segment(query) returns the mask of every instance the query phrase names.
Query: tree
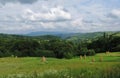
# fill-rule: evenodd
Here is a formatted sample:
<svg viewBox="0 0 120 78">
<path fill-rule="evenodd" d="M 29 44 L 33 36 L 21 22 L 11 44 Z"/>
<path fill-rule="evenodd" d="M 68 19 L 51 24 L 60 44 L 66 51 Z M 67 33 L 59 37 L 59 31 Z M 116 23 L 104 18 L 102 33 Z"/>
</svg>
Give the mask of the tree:
<svg viewBox="0 0 120 78">
<path fill-rule="evenodd" d="M 35 56 L 35 52 L 37 48 L 39 48 L 39 43 L 37 41 L 34 41 L 34 40 L 19 40 L 15 42 L 15 44 L 12 46 L 11 50 L 13 51 L 13 54 L 17 54 L 17 56 Z M 16 53 L 17 52 L 17 53 Z M 19 52 L 20 52 L 20 53 Z M 19 54 L 19 55 L 18 54 Z"/>
<path fill-rule="evenodd" d="M 98 38 L 97 40 L 93 41 L 92 40 L 92 44 L 91 42 L 88 46 L 87 45 L 88 49 L 94 49 L 96 53 L 97 52 L 101 52 L 112 51 L 116 51 L 115 48 L 116 50 L 115 46 L 116 48 L 120 43 L 120 37 L 119 36 L 115 36 L 116 33 L 108 35 L 109 34 L 104 33 L 103 36 Z"/>
<path fill-rule="evenodd" d="M 49 45 L 49 50 L 51 50 L 56 54 L 54 55 L 58 58 L 62 58 L 66 57 L 66 56 L 71 54 L 72 56 L 73 54 L 73 47 L 70 43 L 63 40 L 64 41 L 60 40 L 53 40 L 55 41 L 50 41 L 48 45 Z"/>
</svg>

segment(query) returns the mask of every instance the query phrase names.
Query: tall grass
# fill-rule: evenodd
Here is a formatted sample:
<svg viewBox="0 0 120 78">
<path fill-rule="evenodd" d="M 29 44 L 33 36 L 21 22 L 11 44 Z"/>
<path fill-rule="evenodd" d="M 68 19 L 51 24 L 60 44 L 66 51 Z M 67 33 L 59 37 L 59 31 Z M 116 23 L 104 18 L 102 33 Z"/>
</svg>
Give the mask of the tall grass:
<svg viewBox="0 0 120 78">
<path fill-rule="evenodd" d="M 38 58 L 34 57 L 16 58 L 6 57 L 8 58 L 0 58 L 0 78 L 120 78 L 120 53 L 109 53 L 109 55 L 104 53 L 102 54 L 98 54 L 94 56 L 87 56 L 84 60 L 84 56 L 80 58 L 81 57 L 76 57 L 72 59 L 63 59 L 47 58 L 46 62 L 41 61 L 42 58 L 36 57 Z"/>
<path fill-rule="evenodd" d="M 78 69 L 79 68 L 75 69 L 68 68 L 60 71 L 56 70 L 52 69 L 54 70 L 48 70 L 42 73 L 40 73 L 36 71 L 32 72 L 34 73 L 28 74 L 19 74 L 13 75 L 3 76 L 0 78 L 120 78 L 120 65 L 118 64 L 116 65 L 115 65 L 108 67 L 103 67 L 105 68 L 97 67 L 97 66 L 90 68 L 92 67 L 89 67 Z"/>
</svg>

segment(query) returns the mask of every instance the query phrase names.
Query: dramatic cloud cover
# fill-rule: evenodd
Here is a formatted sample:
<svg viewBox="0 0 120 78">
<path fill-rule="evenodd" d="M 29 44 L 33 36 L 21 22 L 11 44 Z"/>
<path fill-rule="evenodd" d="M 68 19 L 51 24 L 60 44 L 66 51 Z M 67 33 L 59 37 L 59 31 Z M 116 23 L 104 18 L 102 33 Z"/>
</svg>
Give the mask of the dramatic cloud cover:
<svg viewBox="0 0 120 78">
<path fill-rule="evenodd" d="M 31 4 L 37 1 L 38 0 L 0 0 L 1 4 L 5 4 L 4 5 L 7 3 L 16 3 L 19 2 L 17 3 L 27 4 Z"/>
<path fill-rule="evenodd" d="M 106 31 L 120 31 L 120 0 L 0 0 L 0 33 L 6 33 L 21 34 L 39 31 L 52 31 L 71 32 L 87 32 Z"/>
</svg>

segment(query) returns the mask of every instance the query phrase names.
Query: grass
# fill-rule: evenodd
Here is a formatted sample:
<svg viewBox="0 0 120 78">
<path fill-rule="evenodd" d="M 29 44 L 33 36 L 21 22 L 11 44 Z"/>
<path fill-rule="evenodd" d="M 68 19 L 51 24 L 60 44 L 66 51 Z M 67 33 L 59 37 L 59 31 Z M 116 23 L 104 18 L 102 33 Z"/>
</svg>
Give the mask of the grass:
<svg viewBox="0 0 120 78">
<path fill-rule="evenodd" d="M 106 53 L 97 54 L 94 56 L 90 56 L 85 58 L 87 59 L 82 59 L 82 60 L 78 57 L 76 57 L 72 59 L 62 59 L 50 58 L 46 58 L 47 61 L 46 62 L 42 62 L 40 57 L 32 57 L 18 58 L 8 57 L 4 58 L 0 58 L 0 77 L 3 77 L 8 78 L 8 76 L 12 78 L 72 78 L 100 78 L 100 75 L 101 76 L 106 76 L 101 78 L 110 78 L 110 77 L 107 76 L 111 76 L 111 78 L 116 78 L 120 78 L 117 76 L 120 76 L 120 52 L 116 52 L 114 53 L 104 54 Z M 99 61 L 100 57 L 102 57 L 102 62 Z M 91 62 L 94 57 L 95 61 L 96 62 Z M 24 75 L 23 76 L 23 77 L 20 76 Z M 37 77 L 32 77 L 35 76 Z M 110 74 L 111 73 L 113 74 Z M 113 76 L 115 77 L 112 77 Z"/>
</svg>

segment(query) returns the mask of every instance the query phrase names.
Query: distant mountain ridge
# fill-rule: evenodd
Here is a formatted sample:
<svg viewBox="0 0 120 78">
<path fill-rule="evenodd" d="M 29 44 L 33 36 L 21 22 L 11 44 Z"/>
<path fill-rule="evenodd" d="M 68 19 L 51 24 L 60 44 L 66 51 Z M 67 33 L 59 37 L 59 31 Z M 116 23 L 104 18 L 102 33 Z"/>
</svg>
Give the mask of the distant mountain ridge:
<svg viewBox="0 0 120 78">
<path fill-rule="evenodd" d="M 104 32 L 100 32 L 86 33 L 72 33 L 58 32 L 33 32 L 29 34 L 16 35 L 14 34 L 15 35 L 11 34 L 0 34 L 0 38 L 16 39 L 23 39 L 23 38 L 27 39 L 25 38 L 29 39 L 33 38 L 32 39 L 34 38 L 35 39 L 41 39 L 48 40 L 61 38 L 64 39 L 71 41 L 80 40 L 92 39 L 100 36 L 103 36 Z M 120 36 L 120 31 L 116 32 L 105 32 L 109 34 L 118 33 L 114 35 L 116 36 Z"/>
<path fill-rule="evenodd" d="M 39 31 L 37 32 L 32 32 L 25 35 L 30 36 L 35 36 L 48 35 L 54 35 L 65 34 L 65 32 L 56 32 L 58 31 L 54 32 L 43 31 Z"/>
<path fill-rule="evenodd" d="M 49 32 L 42 31 L 38 32 L 32 32 L 28 34 L 25 35 L 30 36 L 37 36 L 50 35 L 56 36 L 60 37 L 64 39 L 75 37 L 80 38 L 91 38 L 99 36 L 102 36 L 104 32 L 98 32 L 84 33 L 75 33 L 61 32 L 56 32 L 58 31 L 54 32 Z M 105 32 L 108 33 L 116 33 L 114 32 Z M 117 32 L 119 32 L 118 30 Z"/>
</svg>

